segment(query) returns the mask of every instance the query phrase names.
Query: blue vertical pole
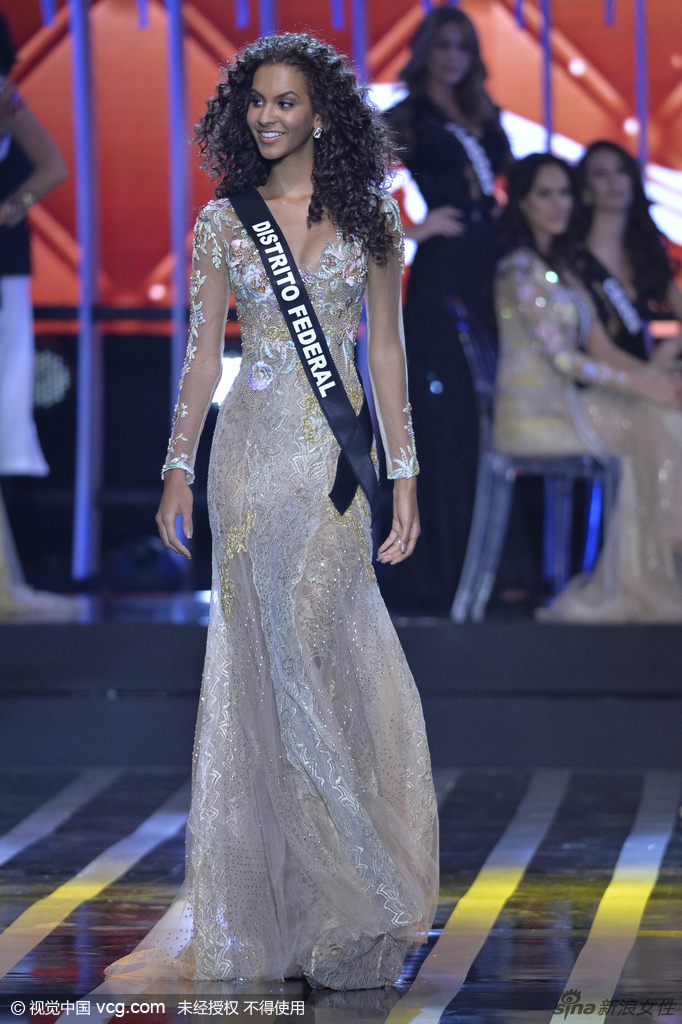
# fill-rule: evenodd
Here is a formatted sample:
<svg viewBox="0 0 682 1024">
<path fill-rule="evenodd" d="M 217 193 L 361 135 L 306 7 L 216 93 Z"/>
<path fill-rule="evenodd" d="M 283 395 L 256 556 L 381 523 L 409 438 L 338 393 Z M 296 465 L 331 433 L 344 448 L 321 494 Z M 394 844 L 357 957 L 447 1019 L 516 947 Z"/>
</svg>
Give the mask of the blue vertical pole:
<svg viewBox="0 0 682 1024">
<path fill-rule="evenodd" d="M 542 91 L 543 117 L 546 134 L 546 148 L 549 153 L 551 149 L 551 140 L 553 127 L 552 120 L 552 97 L 551 64 L 552 64 L 550 38 L 551 16 L 551 0 L 541 0 L 542 24 L 541 29 L 541 43 L 543 55 Z"/>
<path fill-rule="evenodd" d="M 635 77 L 636 111 L 639 124 L 638 153 L 638 158 L 643 171 L 647 162 L 648 90 L 647 44 L 646 19 L 646 0 L 634 0 L 635 12 L 634 25 Z"/>
<path fill-rule="evenodd" d="M 604 0 L 604 23 L 609 26 L 613 24 L 615 20 L 615 0 Z"/>
<path fill-rule="evenodd" d="M 330 23 L 333 30 L 340 31 L 345 28 L 345 23 L 344 0 L 330 0 Z"/>
<path fill-rule="evenodd" d="M 52 24 L 54 20 L 56 12 L 55 5 L 55 0 L 40 0 L 40 8 L 43 25 L 47 26 Z"/>
<path fill-rule="evenodd" d="M 167 0 L 167 54 L 169 139 L 170 231 L 171 250 L 173 257 L 173 298 L 171 314 L 170 373 L 171 415 L 177 399 L 177 392 L 187 341 L 187 295 L 188 285 L 186 243 L 188 224 L 189 190 L 188 183 L 188 153 L 183 41 L 182 0 Z"/>
<path fill-rule="evenodd" d="M 103 433 L 102 428 L 102 363 L 101 338 L 93 319 L 93 309 L 97 296 L 98 241 L 93 96 L 89 23 L 89 0 L 71 0 L 70 17 L 72 57 L 75 181 L 77 238 L 80 256 L 79 271 L 80 289 L 76 397 L 76 460 L 72 558 L 72 574 L 75 579 L 84 579 L 96 572 L 99 565 L 99 519 L 97 502 L 101 476 Z"/>
<path fill-rule="evenodd" d="M 250 19 L 249 10 L 249 5 L 248 0 L 234 0 L 234 11 L 235 27 L 238 31 L 248 27 Z"/>
<path fill-rule="evenodd" d="M 276 21 L 274 0 L 259 0 L 259 32 L 260 36 L 268 36 L 276 33 Z"/>
<path fill-rule="evenodd" d="M 148 0 L 137 0 L 138 22 L 138 27 L 145 30 L 148 26 Z"/>
<path fill-rule="evenodd" d="M 366 62 L 367 44 L 367 31 L 366 8 L 365 0 L 351 0 L 351 56 L 357 70 L 360 83 L 364 85 L 367 81 L 367 66 Z"/>
<path fill-rule="evenodd" d="M 586 517 L 586 532 L 585 544 L 581 568 L 583 572 L 592 572 L 596 562 L 598 553 L 600 528 L 603 514 L 603 480 L 596 478 L 592 480 Z"/>
<path fill-rule="evenodd" d="M 515 5 L 515 14 L 516 20 L 518 27 L 522 28 L 524 27 L 523 4 L 523 0 L 516 0 Z"/>
</svg>

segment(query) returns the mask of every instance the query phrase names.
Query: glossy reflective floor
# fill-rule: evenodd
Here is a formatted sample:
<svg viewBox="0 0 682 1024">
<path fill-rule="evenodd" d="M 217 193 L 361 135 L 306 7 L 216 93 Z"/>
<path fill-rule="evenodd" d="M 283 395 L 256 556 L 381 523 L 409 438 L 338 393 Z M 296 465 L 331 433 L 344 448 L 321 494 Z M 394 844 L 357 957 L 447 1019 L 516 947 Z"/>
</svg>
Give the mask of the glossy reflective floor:
<svg viewBox="0 0 682 1024">
<path fill-rule="evenodd" d="M 681 776 L 665 772 L 465 770 L 440 772 L 436 779 L 441 815 L 441 900 L 428 946 L 407 958 L 400 983 L 393 989 L 352 993 L 312 992 L 303 982 L 248 987 L 248 993 L 306 1001 L 306 1019 L 321 1022 L 417 1021 L 504 1024 L 627 1017 L 682 1023 L 682 822 L 680 816 Z M 165 910 L 183 877 L 186 771 L 164 768 L 108 770 L 3 770 L 0 774 L 0 1022 L 20 1019 L 8 1009 L 13 999 L 58 1000 L 85 996 L 102 986 L 104 966 L 129 952 Z M 175 999 L 227 998 L 234 985 L 196 985 L 175 985 Z M 228 1019 L 290 1019 L 253 1013 Z M 153 986 L 172 1000 L 173 984 Z M 189 1018 L 168 1010 L 162 1019 Z M 57 1019 L 34 1014 L 33 1020 Z"/>
</svg>

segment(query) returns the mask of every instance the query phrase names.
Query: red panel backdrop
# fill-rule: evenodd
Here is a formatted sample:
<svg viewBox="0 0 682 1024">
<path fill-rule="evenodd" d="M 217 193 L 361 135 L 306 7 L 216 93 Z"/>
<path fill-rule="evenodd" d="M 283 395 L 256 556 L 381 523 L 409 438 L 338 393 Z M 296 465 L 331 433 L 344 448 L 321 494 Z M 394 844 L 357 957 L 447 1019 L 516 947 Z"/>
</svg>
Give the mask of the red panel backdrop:
<svg viewBox="0 0 682 1024">
<path fill-rule="evenodd" d="M 139 30 L 135 0 L 96 0 L 91 8 L 102 237 L 102 297 L 108 304 L 153 305 L 148 289 L 154 284 L 167 286 L 169 278 L 167 193 L 168 152 L 165 50 L 166 19 L 162 3 L 149 0 L 149 27 Z M 611 28 L 602 25 L 603 0 L 554 0 L 555 130 L 583 143 L 605 135 L 634 148 L 634 140 L 623 133 L 623 121 L 633 113 L 632 55 L 632 14 L 628 3 L 617 4 L 617 23 Z M 73 168 L 68 12 L 61 2 L 54 26 L 42 29 L 38 0 L 0 0 L 21 56 L 15 75 L 26 100 L 54 137 Z M 540 58 L 537 37 L 537 3 L 526 2 L 527 29 L 519 32 L 512 15 L 513 0 L 461 0 L 480 32 L 491 92 L 499 104 L 532 120 L 540 120 Z M 651 160 L 682 170 L 682 4 L 668 0 L 648 0 L 651 118 Z M 251 25 L 237 33 L 231 0 L 200 0 L 185 4 L 189 133 L 215 83 L 220 62 L 256 35 L 256 0 L 250 0 Z M 77 253 L 74 237 L 74 180 L 72 176 L 31 213 L 35 262 L 34 299 L 38 304 L 75 304 L 77 295 Z M 368 0 L 369 66 L 375 80 L 394 80 L 406 57 L 408 43 L 421 15 L 420 5 L 406 0 Z M 280 30 L 312 30 L 347 52 L 351 33 L 331 31 L 328 4 L 320 0 L 276 0 Z M 193 157 L 192 200 L 195 208 L 211 196 L 211 187 Z M 585 60 L 586 72 L 577 78 L 568 72 L 569 61 L 577 56 Z M 169 301 L 167 291 L 156 302 Z"/>
</svg>

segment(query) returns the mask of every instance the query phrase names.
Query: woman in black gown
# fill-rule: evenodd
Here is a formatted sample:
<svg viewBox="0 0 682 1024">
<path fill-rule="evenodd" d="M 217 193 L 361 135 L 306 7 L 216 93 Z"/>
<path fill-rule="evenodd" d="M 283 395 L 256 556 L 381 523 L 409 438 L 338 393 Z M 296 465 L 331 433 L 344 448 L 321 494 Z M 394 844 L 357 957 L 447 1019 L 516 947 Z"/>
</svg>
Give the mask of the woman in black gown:
<svg viewBox="0 0 682 1024">
<path fill-rule="evenodd" d="M 396 567 L 392 581 L 387 581 L 387 599 L 405 609 L 441 613 L 450 610 L 464 558 L 473 508 L 478 450 L 477 413 L 471 377 L 448 302 L 459 300 L 479 323 L 493 332 L 492 282 L 498 254 L 494 224 L 495 209 L 494 178 L 510 164 L 509 143 L 500 124 L 499 113 L 484 90 L 485 73 L 473 24 L 461 10 L 445 5 L 425 17 L 413 40 L 411 58 L 402 74 L 410 94 L 385 115 L 395 133 L 401 159 L 412 174 L 430 211 L 424 223 L 407 232 L 419 243 L 408 285 L 405 320 L 410 392 L 421 467 L 418 485 L 422 533 L 410 565 Z"/>
<path fill-rule="evenodd" d="M 583 278 L 590 291 L 598 315 L 609 336 L 622 351 L 624 360 L 634 357 L 638 360 L 669 360 L 679 357 L 682 347 L 682 338 L 679 334 L 654 345 L 648 334 L 646 322 L 656 319 L 682 319 L 682 294 L 674 279 L 674 272 L 666 251 L 664 241 L 649 212 L 649 202 L 644 191 L 639 165 L 631 155 L 614 143 L 602 139 L 589 146 L 577 169 L 577 178 L 581 200 L 579 232 L 582 240 L 580 260 Z"/>
</svg>

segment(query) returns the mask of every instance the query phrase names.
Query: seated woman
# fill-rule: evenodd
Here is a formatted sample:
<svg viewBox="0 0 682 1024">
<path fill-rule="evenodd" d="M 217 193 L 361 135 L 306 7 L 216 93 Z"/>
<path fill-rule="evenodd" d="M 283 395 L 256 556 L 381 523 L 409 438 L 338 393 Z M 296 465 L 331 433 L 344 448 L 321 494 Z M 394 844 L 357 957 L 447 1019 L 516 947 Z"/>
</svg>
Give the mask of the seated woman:
<svg viewBox="0 0 682 1024">
<path fill-rule="evenodd" d="M 509 203 L 504 216 L 508 254 L 499 264 L 495 298 L 500 344 L 494 430 L 497 448 L 510 454 L 559 456 L 589 452 L 597 457 L 620 456 L 621 476 L 616 506 L 611 516 L 602 554 L 593 574 L 577 576 L 538 617 L 547 621 L 603 622 L 682 621 L 682 588 L 675 572 L 675 552 L 682 547 L 682 379 L 676 371 L 642 362 L 618 349 L 607 335 L 577 275 L 574 251 L 567 238 L 574 201 L 570 166 L 549 154 L 533 154 L 516 164 L 509 177 Z"/>
<path fill-rule="evenodd" d="M 608 141 L 596 141 L 589 146 L 576 170 L 576 182 L 580 203 L 577 207 L 577 233 L 582 243 L 579 261 L 582 280 L 589 290 L 599 317 L 606 331 L 617 346 L 640 360 L 652 359 L 662 361 L 677 358 L 682 350 L 682 333 L 653 346 L 647 333 L 647 321 L 672 316 L 682 321 L 682 294 L 677 286 L 662 236 L 650 215 L 639 166 L 636 160 L 620 146 Z"/>
</svg>

